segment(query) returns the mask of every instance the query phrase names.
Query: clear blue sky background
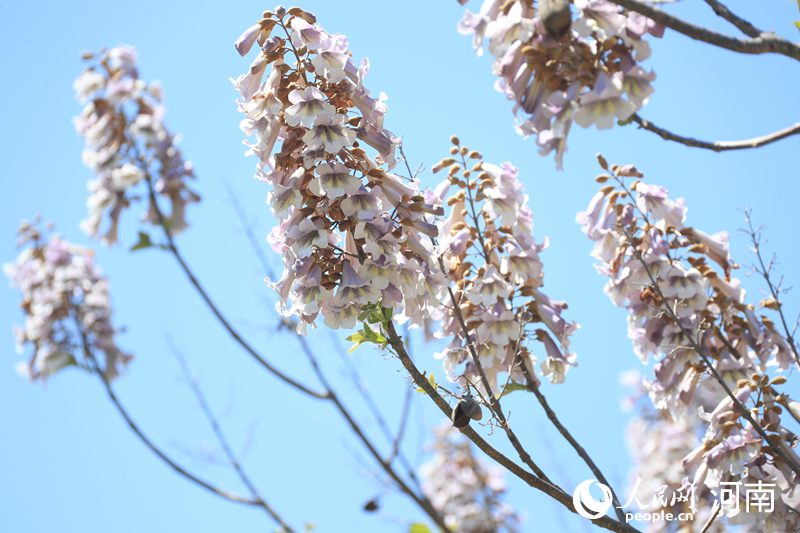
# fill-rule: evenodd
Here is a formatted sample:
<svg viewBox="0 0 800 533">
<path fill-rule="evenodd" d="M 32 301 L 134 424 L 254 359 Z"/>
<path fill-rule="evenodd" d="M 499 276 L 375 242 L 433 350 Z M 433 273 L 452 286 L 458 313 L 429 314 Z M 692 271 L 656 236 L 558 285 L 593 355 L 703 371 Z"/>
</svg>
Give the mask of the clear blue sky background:
<svg viewBox="0 0 800 533">
<path fill-rule="evenodd" d="M 767 225 L 770 249 L 778 252 L 789 283 L 798 283 L 800 252 L 797 245 L 798 137 L 757 151 L 719 154 L 685 148 L 628 127 L 605 132 L 574 128 L 563 173 L 513 132 L 509 103 L 494 90 L 489 58 L 476 59 L 469 40 L 454 31 L 462 10 L 454 0 L 394 2 L 327 2 L 312 0 L 303 3 L 329 31 L 348 34 L 355 57 L 370 57 L 369 88 L 390 94 L 387 127 L 404 136 L 411 163 L 429 166 L 445 154 L 452 132 L 492 161 L 511 161 L 519 166 L 537 219 L 537 237 L 549 236 L 553 246 L 544 254 L 547 293 L 570 302 L 569 316 L 584 325 L 573 341 L 581 363 L 564 385 L 545 389 L 564 420 L 618 485 L 624 485 L 629 462 L 623 435 L 627 417 L 619 411 L 619 372 L 638 366 L 626 338 L 624 313 L 610 306 L 588 254 L 591 247 L 573 220 L 595 192 L 595 152 L 603 152 L 611 161 L 636 163 L 651 180 L 688 199 L 690 222 L 706 231 L 731 230 L 734 254 L 744 266 L 753 260 L 738 229 L 743 224 L 739 208 L 752 207 L 757 221 Z M 235 53 L 232 43 L 271 3 L 195 1 L 191 2 L 0 2 L 0 84 L 2 177 L 5 193 L 0 196 L 0 260 L 15 258 L 14 233 L 20 219 L 41 213 L 73 241 L 89 243 L 77 227 L 85 212 L 87 170 L 80 162 L 81 143 L 70 121 L 79 110 L 70 89 L 82 51 L 129 42 L 139 48 L 142 76 L 164 82 L 170 128 L 184 133 L 183 150 L 196 165 L 203 204 L 190 208 L 191 230 L 179 239 L 185 253 L 224 310 L 281 368 L 311 379 L 292 338 L 276 331 L 271 297 L 225 192 L 225 182 L 233 185 L 262 236 L 273 223 L 264 202 L 265 186 L 251 179 L 255 160 L 245 160 L 229 76 L 237 76 L 249 64 Z M 232 488 L 239 488 L 230 472 L 198 461 L 194 452 L 217 448 L 178 371 L 164 337 L 168 333 L 185 353 L 251 471 L 267 498 L 293 523 L 314 522 L 321 531 L 401 531 L 420 514 L 399 496 L 387 494 L 382 512 L 367 516 L 359 507 L 380 490 L 363 451 L 331 408 L 305 399 L 266 376 L 222 333 L 168 256 L 153 251 L 129 255 L 123 247 L 99 250 L 97 259 L 111 279 L 117 322 L 129 328 L 119 342 L 137 355 L 117 391 L 149 434 L 186 464 Z M 13 533 L 58 532 L 265 531 L 266 522 L 259 512 L 223 502 L 173 475 L 132 437 L 93 378 L 70 370 L 44 386 L 28 384 L 12 370 L 17 360 L 10 327 L 19 322 L 18 295 L 2 283 L 0 295 L 0 531 Z M 782 57 L 749 57 L 713 49 L 668 32 L 662 41 L 653 41 L 656 94 L 642 114 L 663 125 L 704 138 L 736 139 L 765 133 L 798 120 L 799 65 Z M 569 490 L 589 475 L 550 429 L 537 406 L 523 397 L 510 400 L 511 420 L 537 458 Z M 392 424 L 397 420 L 405 381 L 396 360 L 362 348 L 354 356 Z M 568 516 L 543 496 L 511 480 L 509 500 L 528 517 L 527 531 L 584 531 L 585 523 Z M 730 3 L 763 27 L 797 38 L 791 21 L 799 17 L 794 0 Z M 429 426 L 442 418 L 420 395 L 405 449 L 415 459 L 421 447 L 420 420 Z M 339 361 L 325 333 L 314 335 L 315 346 L 332 374 L 340 378 Z M 675 10 L 726 31 L 700 2 L 683 2 Z M 419 364 L 442 374 L 430 347 L 415 343 Z M 131 242 L 137 208 L 127 213 L 123 241 Z M 761 298 L 762 287 L 742 270 L 751 298 Z M 342 387 L 348 402 L 364 414 L 352 391 Z M 797 313 L 796 292 L 789 297 L 789 311 Z M 365 426 L 381 442 L 374 423 Z"/>
</svg>

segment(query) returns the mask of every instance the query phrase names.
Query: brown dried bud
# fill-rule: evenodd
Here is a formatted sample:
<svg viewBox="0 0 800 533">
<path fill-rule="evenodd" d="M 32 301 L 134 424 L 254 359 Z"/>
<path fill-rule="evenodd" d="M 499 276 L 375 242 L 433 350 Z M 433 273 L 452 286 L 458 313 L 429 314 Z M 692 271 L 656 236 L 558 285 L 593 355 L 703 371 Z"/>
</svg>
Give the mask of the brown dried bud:
<svg viewBox="0 0 800 533">
<path fill-rule="evenodd" d="M 450 141 L 452 144 L 457 146 L 460 145 L 460 140 L 456 135 L 452 135 L 450 139 Z"/>
</svg>

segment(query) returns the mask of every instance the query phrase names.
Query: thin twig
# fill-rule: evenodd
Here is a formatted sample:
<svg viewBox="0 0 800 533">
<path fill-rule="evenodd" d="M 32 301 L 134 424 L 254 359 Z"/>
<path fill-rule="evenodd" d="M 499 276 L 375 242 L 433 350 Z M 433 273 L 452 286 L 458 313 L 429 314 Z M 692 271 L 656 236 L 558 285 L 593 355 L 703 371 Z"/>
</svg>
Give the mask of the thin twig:
<svg viewBox="0 0 800 533">
<path fill-rule="evenodd" d="M 718 152 L 758 148 L 800 133 L 800 123 L 796 123 L 788 127 L 762 136 L 749 139 L 732 141 L 706 141 L 678 134 L 659 126 L 635 113 L 628 120 L 637 124 L 643 129 L 655 133 L 665 140 L 679 143 L 689 147 L 699 148 Z"/>
<path fill-rule="evenodd" d="M 639 0 L 610 0 L 614 3 L 627 9 L 641 14 L 675 31 L 693 39 L 704 42 L 722 48 L 745 54 L 755 54 L 774 53 L 800 60 L 800 45 L 770 33 L 765 33 L 750 39 L 738 39 L 691 23 L 649 5 Z"/>
<path fill-rule="evenodd" d="M 719 502 L 715 501 L 712 514 L 703 526 L 699 533 L 707 533 L 710 529 L 718 516 L 721 510 L 721 506 Z"/>
<path fill-rule="evenodd" d="M 341 401 L 322 370 L 305 336 L 297 335 L 296 337 L 313 370 L 326 392 L 326 399 L 331 402 L 348 424 L 353 432 L 362 442 L 373 458 L 396 484 L 401 491 L 409 496 L 443 531 L 447 532 L 451 529 L 446 525 L 442 516 L 425 495 L 414 491 L 392 466 L 380 453 L 355 419 Z"/>
<path fill-rule="evenodd" d="M 176 244 L 163 214 L 158 204 L 153 185 L 153 180 L 146 162 L 143 158 L 139 157 L 140 168 L 144 171 L 150 202 L 156 214 L 157 221 L 161 228 L 167 241 L 167 248 L 174 257 L 192 285 L 222 326 L 235 342 L 239 345 L 267 371 L 291 387 L 313 398 L 324 399 L 324 394 L 315 391 L 279 370 L 266 360 L 250 343 L 246 341 L 224 315 L 208 294 L 183 257 Z"/>
<path fill-rule="evenodd" d="M 192 391 L 203 413 L 209 424 L 227 459 L 239 478 L 250 494 L 253 500 L 288 533 L 292 533 L 294 529 L 286 523 L 264 499 L 234 453 L 224 432 L 217 418 L 209 404 L 202 389 L 192 374 L 186 359 L 174 344 L 170 341 L 172 352 L 178 362 L 182 375 Z"/>
<path fill-rule="evenodd" d="M 89 363 L 92 372 L 96 374 L 102 383 L 108 397 L 129 428 L 142 443 L 163 462 L 179 475 L 215 495 L 229 501 L 250 506 L 256 506 L 261 505 L 254 500 L 246 498 L 219 488 L 188 471 L 179 465 L 146 436 L 144 432 L 132 418 L 115 393 L 112 386 L 102 371 L 92 350 L 86 335 L 79 323 L 78 328 L 81 339 L 83 353 Z"/>
<path fill-rule="evenodd" d="M 546 416 L 557 430 L 571 446 L 592 472 L 599 481 L 611 489 L 612 493 L 612 502 L 617 516 L 621 521 L 625 521 L 625 514 L 614 490 L 611 487 L 610 483 L 585 449 L 572 435 L 567 428 L 563 425 L 553 409 L 544 395 L 541 391 L 537 382 L 531 371 L 519 355 L 516 355 L 526 380 L 527 387 L 536 397 L 539 403 L 545 412 Z"/>
<path fill-rule="evenodd" d="M 421 485 L 414 469 L 399 448 L 407 418 L 408 406 L 410 400 L 409 396 L 413 391 L 411 387 L 407 388 L 400 424 L 397 434 L 393 434 L 385 418 L 381 412 L 375 400 L 367 389 L 352 359 L 337 343 L 336 350 L 346 367 L 351 381 L 364 401 L 391 447 L 391 450 L 385 461 L 391 464 L 396 456 L 399 459 L 409 478 L 420 491 Z"/>
<path fill-rule="evenodd" d="M 765 264 L 761 250 L 761 241 L 759 233 L 752 224 L 751 211 L 745 211 L 745 218 L 748 225 L 747 233 L 750 238 L 753 245 L 753 249 L 760 267 L 755 270 L 761 275 L 765 282 L 775 303 L 786 337 L 797 364 L 800 366 L 800 354 L 798 354 L 797 344 L 787 322 L 783 308 L 783 304 L 780 297 L 780 288 L 773 283 L 770 273 L 772 264 L 771 262 L 769 267 Z"/>
</svg>

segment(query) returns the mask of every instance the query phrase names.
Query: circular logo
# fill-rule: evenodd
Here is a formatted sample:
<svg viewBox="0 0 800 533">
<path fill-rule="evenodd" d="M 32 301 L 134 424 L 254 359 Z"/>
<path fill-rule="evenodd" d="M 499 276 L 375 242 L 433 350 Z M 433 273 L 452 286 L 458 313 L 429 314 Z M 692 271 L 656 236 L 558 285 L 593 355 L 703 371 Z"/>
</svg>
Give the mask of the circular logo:
<svg viewBox="0 0 800 533">
<path fill-rule="evenodd" d="M 576 512 L 582 517 L 593 520 L 604 516 L 611 506 L 613 501 L 612 493 L 610 488 L 594 479 L 584 481 L 578 485 L 573 493 L 573 505 Z M 590 491 L 593 484 L 596 484 L 600 489 L 602 493 L 602 499 L 599 501 L 594 498 Z"/>
</svg>

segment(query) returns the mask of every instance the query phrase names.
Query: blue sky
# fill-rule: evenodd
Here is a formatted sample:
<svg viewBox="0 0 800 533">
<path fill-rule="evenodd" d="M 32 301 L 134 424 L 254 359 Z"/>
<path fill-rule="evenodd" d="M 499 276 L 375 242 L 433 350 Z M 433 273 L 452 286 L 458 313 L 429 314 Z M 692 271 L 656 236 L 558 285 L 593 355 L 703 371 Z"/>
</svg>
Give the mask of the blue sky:
<svg viewBox="0 0 800 533">
<path fill-rule="evenodd" d="M 369 89 L 390 94 L 386 127 L 404 136 L 411 164 L 429 167 L 445 154 L 452 132 L 492 162 L 511 161 L 519 167 L 536 217 L 536 235 L 552 241 L 544 256 L 547 293 L 570 302 L 569 317 L 583 324 L 573 343 L 580 362 L 564 385 L 545 387 L 551 402 L 616 485 L 624 485 L 629 464 L 623 433 L 627 418 L 619 409 L 618 373 L 639 366 L 626 339 L 624 313 L 610 306 L 588 254 L 591 247 L 573 220 L 595 192 L 596 152 L 603 152 L 610 161 L 635 163 L 649 178 L 688 200 L 690 223 L 707 231 L 731 230 L 733 254 L 744 267 L 739 273 L 754 300 L 764 290 L 746 270 L 752 258 L 738 229 L 743 223 L 740 208 L 752 207 L 756 221 L 766 226 L 770 250 L 778 252 L 789 285 L 797 282 L 800 260 L 796 231 L 798 138 L 753 151 L 719 154 L 685 148 L 629 127 L 603 132 L 573 128 L 563 173 L 513 132 L 509 102 L 493 90 L 490 58 L 475 58 L 470 41 L 454 31 L 462 10 L 454 0 L 395 2 L 327 2 L 312 0 L 303 3 L 329 31 L 348 34 L 355 57 L 370 57 Z M 138 47 L 142 77 L 164 82 L 169 128 L 183 133 L 183 153 L 195 163 L 203 202 L 190 210 L 191 229 L 178 240 L 202 280 L 232 320 L 282 368 L 312 381 L 292 338 L 276 331 L 272 297 L 228 199 L 225 184 L 232 184 L 261 236 L 272 226 L 264 185 L 251 179 L 255 160 L 244 158 L 230 77 L 240 74 L 249 64 L 236 54 L 231 43 L 272 4 L 198 1 L 188 2 L 0 2 L 0 70 L 3 74 L 0 133 L 5 193 L 0 198 L 0 261 L 15 258 L 14 233 L 19 221 L 40 213 L 74 241 L 91 244 L 77 227 L 85 212 L 87 170 L 80 162 L 81 143 L 70 121 L 79 110 L 70 85 L 81 69 L 80 52 L 125 43 Z M 166 335 L 185 353 L 264 496 L 294 525 L 313 521 L 321 531 L 403 531 L 408 521 L 423 518 L 399 496 L 386 493 L 382 512 L 369 516 L 360 510 L 365 500 L 384 491 L 372 475 L 366 456 L 331 408 L 303 398 L 264 374 L 226 337 L 186 283 L 169 255 L 149 251 L 131 255 L 122 246 L 98 250 L 98 261 L 111 279 L 117 322 L 128 327 L 120 342 L 137 356 L 117 392 L 148 433 L 182 462 L 235 490 L 240 488 L 231 472 L 199 462 L 197 453 L 217 447 L 169 351 Z M 264 531 L 263 515 L 214 498 L 172 474 L 133 438 L 90 376 L 68 371 L 43 386 L 29 384 L 16 375 L 12 325 L 21 321 L 17 294 L 1 284 L 0 313 L 0 530 L 14 532 Z M 641 115 L 675 130 L 704 138 L 735 139 L 763 134 L 798 121 L 800 70 L 786 57 L 749 57 L 714 49 L 668 32 L 647 63 L 658 72 L 655 95 Z M 536 458 L 569 490 L 589 476 L 557 437 L 533 401 L 511 397 L 511 421 Z M 353 356 L 393 426 L 398 418 L 405 381 L 397 361 L 362 347 Z M 528 518 L 526 530 L 584 531 L 584 522 L 568 517 L 545 497 L 511 480 L 509 499 Z M 729 1 L 761 26 L 795 38 L 796 2 L 773 0 L 767 9 L 747 9 L 747 1 Z M 418 458 L 426 435 L 418 429 L 438 422 L 442 417 L 419 395 L 405 449 L 411 458 Z M 339 358 L 324 332 L 314 335 L 314 345 L 329 371 L 342 384 Z M 677 12 L 729 32 L 697 2 L 677 7 Z M 415 354 L 421 366 L 442 374 L 430 347 L 416 341 Z M 123 242 L 132 243 L 136 208 L 127 214 Z M 357 413 L 367 416 L 350 387 L 339 387 Z M 794 292 L 787 300 L 792 317 L 800 310 Z M 373 422 L 365 424 L 377 442 L 384 444 Z"/>
</svg>

